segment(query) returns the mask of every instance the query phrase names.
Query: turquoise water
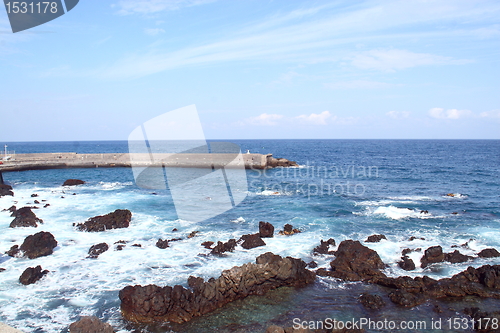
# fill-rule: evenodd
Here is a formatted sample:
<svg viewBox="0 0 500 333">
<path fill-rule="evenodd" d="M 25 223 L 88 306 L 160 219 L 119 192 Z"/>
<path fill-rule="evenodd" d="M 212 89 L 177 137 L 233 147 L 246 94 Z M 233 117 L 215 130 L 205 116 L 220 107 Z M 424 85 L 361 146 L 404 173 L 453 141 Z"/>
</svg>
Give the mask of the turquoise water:
<svg viewBox="0 0 500 333">
<path fill-rule="evenodd" d="M 452 246 L 469 242 L 469 249 L 461 249 L 462 253 L 472 255 L 487 247 L 500 248 L 500 213 L 499 202 L 500 140 L 235 140 L 244 152 L 263 153 L 298 161 L 300 168 L 247 171 L 249 188 L 246 199 L 233 209 L 200 223 L 177 219 L 174 202 L 169 191 L 140 189 L 136 186 L 131 169 L 78 169 L 29 171 L 5 173 L 3 178 L 14 187 L 15 197 L 0 198 L 0 209 L 33 204 L 32 192 L 51 205 L 34 212 L 46 222 L 37 228 L 7 228 L 12 219 L 7 212 L 0 212 L 0 251 L 4 252 L 14 244 L 20 244 L 26 236 L 43 230 L 52 232 L 59 243 L 53 255 L 33 260 L 0 256 L 0 267 L 7 268 L 0 276 L 0 320 L 27 332 L 60 332 L 81 315 L 98 315 L 125 333 L 134 330 L 120 319 L 118 291 L 126 285 L 154 283 L 160 285 L 185 284 L 189 276 L 216 277 L 225 269 L 251 261 L 260 254 L 269 251 L 282 255 L 317 261 L 320 267 L 327 267 L 333 256 L 312 257 L 311 251 L 321 240 L 333 237 L 338 243 L 345 239 L 363 240 L 375 233 L 386 234 L 387 241 L 366 245 L 377 251 L 388 267 L 385 274 L 419 276 L 426 274 L 435 278 L 448 277 L 463 270 L 469 265 L 500 264 L 500 259 L 480 259 L 464 264 L 439 265 L 410 272 L 402 271 L 397 265 L 402 249 L 441 245 L 446 253 L 454 250 Z M 252 297 L 186 325 L 140 328 L 154 332 L 200 332 L 245 330 L 249 332 L 264 331 L 267 324 L 274 323 L 291 326 L 291 319 L 298 316 L 319 320 L 328 316 L 401 316 L 428 317 L 432 310 L 429 304 L 421 306 L 416 311 L 400 310 L 389 304 L 382 314 L 367 313 L 358 303 L 357 296 L 366 286 L 359 284 L 344 284 L 328 279 L 319 279 L 316 284 L 301 291 L 280 290 L 266 298 Z M 290 237 L 280 236 L 266 240 L 267 246 L 248 250 L 240 248 L 223 258 L 199 255 L 209 252 L 199 245 L 205 241 L 223 241 L 258 231 L 258 221 L 270 221 L 278 231 L 288 222 L 304 232 Z M 6 143 L 18 153 L 67 152 L 89 153 L 128 152 L 125 141 L 98 142 Z M 93 216 L 107 213 L 116 209 L 130 209 L 133 214 L 131 227 L 92 235 L 78 232 L 72 226 Z M 141 248 L 128 246 L 121 252 L 112 248 L 95 260 L 86 259 L 89 246 L 102 242 L 112 244 L 119 240 L 142 244 Z M 35 285 L 23 286 L 16 281 L 24 269 L 38 264 L 52 272 Z M 197 237 L 173 243 L 166 251 L 154 247 L 158 238 L 186 237 L 191 231 L 200 231 Z M 68 177 L 86 180 L 86 185 L 69 189 L 60 186 Z M 500 307 L 495 301 L 483 300 L 478 304 Z M 415 252 L 410 255 L 417 262 L 422 253 Z M 408 241 L 410 236 L 422 237 L 426 240 Z"/>
</svg>

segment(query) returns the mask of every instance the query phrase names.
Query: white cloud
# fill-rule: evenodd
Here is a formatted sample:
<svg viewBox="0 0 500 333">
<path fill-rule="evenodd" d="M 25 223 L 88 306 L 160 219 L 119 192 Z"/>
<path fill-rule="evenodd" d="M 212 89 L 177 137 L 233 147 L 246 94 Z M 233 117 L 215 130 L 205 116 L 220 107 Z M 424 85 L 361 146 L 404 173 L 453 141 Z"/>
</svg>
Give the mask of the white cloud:
<svg viewBox="0 0 500 333">
<path fill-rule="evenodd" d="M 165 33 L 165 30 L 160 28 L 147 28 L 143 31 L 148 35 L 153 36 L 157 35 L 161 33 Z"/>
<path fill-rule="evenodd" d="M 304 123 L 316 125 L 326 125 L 327 123 L 327 119 L 328 119 L 332 116 L 329 111 L 323 111 L 322 113 L 318 114 L 312 113 L 309 115 L 301 115 L 294 118 L 297 119 Z M 335 116 L 331 119 L 335 120 L 336 116 Z"/>
<path fill-rule="evenodd" d="M 394 119 L 405 119 L 410 117 L 411 112 L 407 111 L 390 111 L 386 113 L 387 116 Z"/>
<path fill-rule="evenodd" d="M 500 118 L 500 110 L 494 110 L 490 111 L 482 112 L 480 115 L 480 117 L 485 118 Z"/>
<path fill-rule="evenodd" d="M 188 7 L 200 5 L 216 1 L 217 0 L 121 0 L 116 4 L 112 5 L 112 7 L 118 7 L 118 14 L 123 15 L 127 15 L 135 13 L 144 14 L 151 14 L 163 11 L 174 10 L 179 9 L 183 7 Z"/>
<path fill-rule="evenodd" d="M 262 114 L 256 117 L 248 118 L 246 119 L 246 123 L 248 123 L 254 125 L 272 126 L 277 125 L 276 121 L 283 118 L 284 117 L 283 115 L 262 113 Z"/>
<path fill-rule="evenodd" d="M 419 66 L 431 65 L 454 64 L 463 64 L 471 61 L 465 60 L 454 60 L 453 58 L 425 53 L 416 53 L 405 50 L 393 49 L 386 50 L 382 49 L 376 49 L 366 52 L 360 53 L 352 57 L 351 64 L 356 67 L 363 69 L 378 70 L 392 72 L 398 70 Z"/>
<path fill-rule="evenodd" d="M 462 118 L 474 116 L 473 112 L 469 110 L 465 110 L 451 109 L 446 110 L 442 108 L 433 108 L 428 111 L 429 115 L 433 118 L 440 119 L 450 119 L 454 120 Z"/>
</svg>

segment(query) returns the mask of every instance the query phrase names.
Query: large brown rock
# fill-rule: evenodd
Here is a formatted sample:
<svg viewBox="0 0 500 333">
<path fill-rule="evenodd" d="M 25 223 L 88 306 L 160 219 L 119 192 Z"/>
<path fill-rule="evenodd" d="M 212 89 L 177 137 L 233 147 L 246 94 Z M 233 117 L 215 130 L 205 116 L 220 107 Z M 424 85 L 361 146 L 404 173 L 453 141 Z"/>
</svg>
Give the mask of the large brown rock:
<svg viewBox="0 0 500 333">
<path fill-rule="evenodd" d="M 348 281 L 357 281 L 368 280 L 374 277 L 385 275 L 379 269 L 384 269 L 385 265 L 376 252 L 363 245 L 358 241 L 350 240 L 346 240 L 341 242 L 335 254 L 336 257 L 330 264 L 332 270 L 330 275 L 337 278 Z"/>
<path fill-rule="evenodd" d="M 23 207 L 21 208 L 13 211 L 11 215 L 15 218 L 14 219 L 10 224 L 11 229 L 12 228 L 19 227 L 36 227 L 39 225 L 36 223 L 43 223 L 43 220 L 37 217 L 33 212 L 30 207 Z"/>
<path fill-rule="evenodd" d="M 112 326 L 99 320 L 96 316 L 85 316 L 80 318 L 80 320 L 71 324 L 69 328 L 69 333 L 114 333 Z"/>
<path fill-rule="evenodd" d="M 447 261 L 451 263 L 462 263 L 473 259 L 473 257 L 465 255 L 461 253 L 457 250 L 456 250 L 453 252 L 445 254 L 445 261 Z"/>
<path fill-rule="evenodd" d="M 428 265 L 436 263 L 443 262 L 445 259 L 445 255 L 442 250 L 442 246 L 433 246 L 424 251 L 424 255 L 421 259 L 421 268 L 426 268 Z"/>
<path fill-rule="evenodd" d="M 246 235 L 242 235 L 241 240 L 243 240 L 243 242 L 241 246 L 246 249 L 251 249 L 256 247 L 265 246 L 266 244 L 259 235 L 260 234 L 250 234 Z"/>
<path fill-rule="evenodd" d="M 77 179 L 67 179 L 63 184 L 63 186 L 72 186 L 81 185 L 85 184 L 85 181 L 84 181 Z"/>
<path fill-rule="evenodd" d="M 47 256 L 53 253 L 53 249 L 57 246 L 57 242 L 54 237 L 50 232 L 42 232 L 44 231 L 26 237 L 22 245 L 17 249 L 20 251 L 15 251 L 14 256 L 18 252 L 24 257 L 28 257 L 29 259 L 33 259 L 44 256 Z M 11 252 L 12 250 L 17 247 L 15 246 L 11 248 Z"/>
<path fill-rule="evenodd" d="M 132 216 L 131 211 L 127 210 L 118 209 L 113 212 L 102 216 L 96 216 L 91 218 L 85 222 L 81 223 L 76 226 L 78 230 L 82 231 L 95 232 L 105 231 L 110 229 L 125 228 L 129 227 Z"/>
<path fill-rule="evenodd" d="M 9 185 L 4 184 L 0 184 L 0 197 L 7 196 L 14 196 L 14 194 L 12 190 L 12 187 Z"/>
<path fill-rule="evenodd" d="M 188 280 L 189 290 L 179 285 L 162 287 L 154 285 L 142 286 L 128 286 L 121 290 L 119 294 L 122 314 L 126 320 L 139 323 L 149 323 L 166 321 L 180 323 L 188 321 L 194 317 L 208 313 L 230 302 L 252 295 L 262 295 L 268 291 L 283 286 L 301 287 L 313 282 L 315 278 L 315 274 L 305 268 L 306 264 L 302 260 L 289 257 L 283 258 L 269 252 L 257 257 L 256 263 L 249 263 L 223 271 L 220 277 L 216 279 L 211 279 L 206 282 L 201 277 L 190 277 Z"/>
<path fill-rule="evenodd" d="M 42 272 L 42 269 L 40 265 L 39 265 L 35 267 L 30 267 L 25 270 L 20 277 L 19 280 L 21 284 L 26 285 L 33 284 L 39 280 L 49 272 L 48 270 L 43 270 Z"/>
<path fill-rule="evenodd" d="M 270 238 L 274 237 L 274 227 L 271 223 L 267 222 L 261 221 L 259 223 L 259 236 L 262 238 Z"/>
<path fill-rule="evenodd" d="M 380 234 L 376 234 L 368 237 L 365 241 L 365 242 L 369 242 L 374 243 L 379 242 L 384 239 L 387 239 L 385 235 Z"/>
<path fill-rule="evenodd" d="M 217 255 L 221 255 L 226 252 L 233 252 L 237 244 L 235 239 L 231 239 L 224 243 L 220 241 L 218 241 L 216 246 L 211 250 L 211 254 Z"/>
<path fill-rule="evenodd" d="M 478 256 L 482 258 L 489 258 L 496 257 L 500 257 L 500 252 L 498 251 L 494 248 L 487 248 L 489 249 L 485 249 L 478 253 Z"/>
</svg>

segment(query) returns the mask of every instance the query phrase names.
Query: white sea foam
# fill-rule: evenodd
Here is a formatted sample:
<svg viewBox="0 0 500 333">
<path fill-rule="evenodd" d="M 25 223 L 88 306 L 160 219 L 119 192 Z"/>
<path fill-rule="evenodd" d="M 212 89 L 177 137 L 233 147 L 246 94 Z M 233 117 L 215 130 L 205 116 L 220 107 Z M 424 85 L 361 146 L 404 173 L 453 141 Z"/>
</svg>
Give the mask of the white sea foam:
<svg viewBox="0 0 500 333">
<path fill-rule="evenodd" d="M 238 217 L 238 218 L 231 220 L 231 222 L 236 223 L 242 223 L 247 221 L 242 217 Z"/>
</svg>

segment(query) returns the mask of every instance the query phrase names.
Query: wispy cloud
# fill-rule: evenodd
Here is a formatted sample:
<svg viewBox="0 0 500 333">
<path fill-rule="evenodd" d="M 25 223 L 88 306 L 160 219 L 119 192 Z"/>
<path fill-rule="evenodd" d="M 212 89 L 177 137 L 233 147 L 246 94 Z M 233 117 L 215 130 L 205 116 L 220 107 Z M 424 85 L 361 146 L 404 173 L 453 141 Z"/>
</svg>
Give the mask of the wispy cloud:
<svg viewBox="0 0 500 333">
<path fill-rule="evenodd" d="M 308 115 L 300 115 L 296 117 L 295 118 L 303 123 L 315 125 L 325 125 L 327 124 L 327 120 L 332 117 L 332 116 L 329 111 L 324 111 L 318 114 L 312 113 Z M 336 116 L 335 116 L 331 119 L 335 120 Z"/>
<path fill-rule="evenodd" d="M 451 109 L 446 110 L 443 108 L 433 108 L 428 111 L 429 116 L 433 118 L 440 119 L 449 119 L 454 120 L 462 118 L 470 117 L 475 116 L 473 112 L 469 110 L 465 110 Z"/>
<path fill-rule="evenodd" d="M 145 29 L 144 30 L 145 34 L 152 36 L 155 36 L 161 33 L 165 33 L 165 30 L 160 28 L 147 28 Z"/>
<path fill-rule="evenodd" d="M 179 9 L 183 7 L 188 7 L 200 5 L 216 1 L 217 0 L 120 0 L 117 4 L 111 5 L 119 10 L 116 12 L 121 15 L 128 15 L 136 13 L 141 14 L 151 14 L 163 11 L 175 10 Z"/>
<path fill-rule="evenodd" d="M 277 125 L 277 120 L 281 120 L 284 116 L 279 114 L 272 114 L 262 113 L 262 114 L 256 117 L 247 118 L 244 123 L 246 123 L 254 125 L 267 126 L 272 126 Z"/>
<path fill-rule="evenodd" d="M 411 112 L 407 111 L 390 111 L 386 113 L 386 117 L 387 116 L 394 119 L 405 119 L 410 117 Z"/>
<path fill-rule="evenodd" d="M 442 56 L 425 53 L 415 53 L 407 50 L 391 49 L 386 50 L 382 49 L 377 49 L 358 54 L 352 57 L 351 64 L 356 67 L 363 69 L 376 70 L 391 72 L 408 68 L 420 66 L 452 64 L 458 65 L 470 62 L 470 60 L 457 60 L 450 57 L 446 57 Z"/>
</svg>

